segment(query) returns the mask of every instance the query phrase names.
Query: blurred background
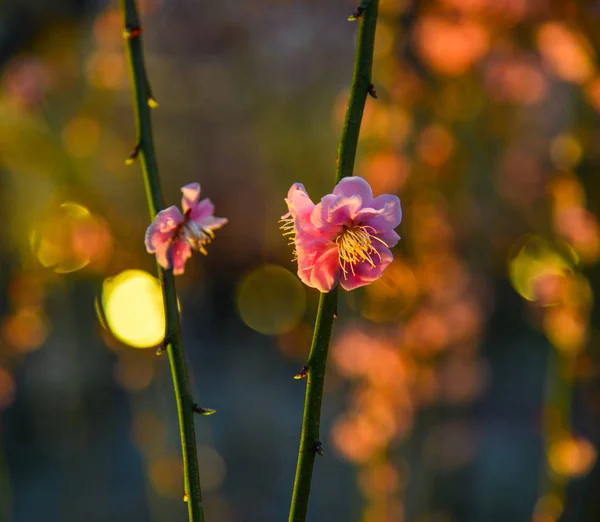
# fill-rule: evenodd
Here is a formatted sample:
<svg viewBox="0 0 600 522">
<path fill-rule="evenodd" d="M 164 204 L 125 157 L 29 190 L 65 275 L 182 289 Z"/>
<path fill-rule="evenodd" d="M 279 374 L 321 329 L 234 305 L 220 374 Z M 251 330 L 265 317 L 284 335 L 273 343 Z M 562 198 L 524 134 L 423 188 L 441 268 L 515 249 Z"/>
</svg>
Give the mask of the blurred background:
<svg viewBox="0 0 600 522">
<path fill-rule="evenodd" d="M 398 193 L 405 213 L 395 260 L 381 279 L 368 287 L 342 295 L 331 348 L 321 430 L 326 456 L 317 460 L 309 513 L 310 522 L 540 522 L 600 520 L 600 473 L 596 452 L 600 441 L 599 310 L 593 300 L 599 283 L 600 125 L 600 3 L 580 0 L 381 0 L 373 76 L 379 99 L 367 99 L 356 170 L 380 193 Z M 129 81 L 117 3 L 98 0 L 3 0 L 0 9 L 0 522 L 186 521 L 177 421 L 167 358 L 155 356 L 165 325 L 153 258 L 144 251 L 143 236 L 149 220 L 139 165 L 124 166 L 135 140 Z M 152 115 L 166 204 L 179 204 L 181 186 L 197 180 L 228 222 L 210 246 L 208 257 L 195 256 L 177 280 L 192 391 L 198 402 L 219 412 L 196 420 L 201 476 L 208 522 L 273 522 L 286 520 L 294 473 L 305 384 L 292 378 L 307 358 L 318 293 L 297 281 L 291 251 L 277 226 L 289 185 L 301 180 L 315 201 L 332 189 L 337 145 L 352 72 L 356 25 L 345 20 L 356 7 L 352 1 L 276 0 L 201 2 L 193 0 L 141 1 L 148 74 L 159 106 Z"/>
</svg>

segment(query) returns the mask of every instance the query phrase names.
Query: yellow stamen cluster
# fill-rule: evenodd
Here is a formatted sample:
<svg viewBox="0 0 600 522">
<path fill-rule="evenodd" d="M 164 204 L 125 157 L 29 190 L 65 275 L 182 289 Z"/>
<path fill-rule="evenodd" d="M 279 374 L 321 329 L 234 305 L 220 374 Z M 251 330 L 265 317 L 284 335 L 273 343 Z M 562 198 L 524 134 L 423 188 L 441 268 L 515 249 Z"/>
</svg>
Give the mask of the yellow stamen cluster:
<svg viewBox="0 0 600 522">
<path fill-rule="evenodd" d="M 279 228 L 283 231 L 282 234 L 284 237 L 288 236 L 288 245 L 295 246 L 295 240 L 296 232 L 294 224 L 294 218 L 290 216 L 291 217 L 285 217 L 279 220 L 280 226 Z M 297 258 L 297 252 L 295 248 L 293 252 L 293 257 L 292 261 L 295 261 Z"/>
<path fill-rule="evenodd" d="M 183 227 L 183 236 L 192 249 L 197 250 L 206 256 L 208 252 L 203 246 L 210 244 L 215 236 L 214 232 L 211 230 L 198 227 L 197 224 L 192 221 L 187 221 Z"/>
<path fill-rule="evenodd" d="M 355 276 L 354 266 L 361 262 L 367 262 L 371 267 L 375 267 L 375 263 L 372 255 L 376 255 L 381 262 L 381 255 L 373 245 L 373 239 L 387 247 L 388 245 L 382 240 L 371 233 L 374 229 L 369 226 L 364 226 L 354 225 L 352 226 L 344 226 L 342 231 L 334 240 L 338 248 L 339 258 L 340 265 L 344 274 L 344 278 L 348 277 L 348 271 L 345 265 L 349 264 L 351 273 Z"/>
</svg>

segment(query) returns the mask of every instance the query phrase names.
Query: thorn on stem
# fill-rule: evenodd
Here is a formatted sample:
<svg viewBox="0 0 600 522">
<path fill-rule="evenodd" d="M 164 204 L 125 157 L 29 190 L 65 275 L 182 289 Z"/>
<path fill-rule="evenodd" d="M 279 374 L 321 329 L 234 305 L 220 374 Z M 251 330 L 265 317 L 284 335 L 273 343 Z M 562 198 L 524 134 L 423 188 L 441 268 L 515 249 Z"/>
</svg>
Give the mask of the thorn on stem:
<svg viewBox="0 0 600 522">
<path fill-rule="evenodd" d="M 371 0 L 363 0 L 353 13 L 348 17 L 348 21 L 355 21 L 362 17 L 362 16 L 364 12 L 371 2 Z"/>
<path fill-rule="evenodd" d="M 205 408 L 201 407 L 194 403 L 193 408 L 193 412 L 203 416 L 208 416 L 213 414 L 217 412 L 215 409 Z"/>
<path fill-rule="evenodd" d="M 152 95 L 149 95 L 147 102 L 148 106 L 152 109 L 158 108 L 159 107 L 159 103 L 156 100 Z"/>
<path fill-rule="evenodd" d="M 324 450 L 322 442 L 319 440 L 315 441 L 314 450 L 319 456 L 324 456 Z"/>
<path fill-rule="evenodd" d="M 184 493 L 183 500 L 186 504 L 188 502 L 189 498 L 187 494 L 188 493 Z"/>
<path fill-rule="evenodd" d="M 333 314 L 333 318 L 336 319 L 338 318 L 338 313 L 337 309 L 336 309 Z"/>
<path fill-rule="evenodd" d="M 132 152 L 126 160 L 125 163 L 126 166 L 129 166 L 133 164 L 137 158 L 139 154 L 140 150 L 140 145 L 141 144 L 137 143 L 134 148 Z"/>
<path fill-rule="evenodd" d="M 156 351 L 156 355 L 159 356 L 163 354 L 166 350 L 166 346 L 163 342 L 161 345 L 159 345 Z"/>
<path fill-rule="evenodd" d="M 377 93 L 375 87 L 373 83 L 370 83 L 369 86 L 368 90 L 368 94 L 373 98 L 377 99 L 378 98 Z"/>
<path fill-rule="evenodd" d="M 309 372 L 309 367 L 308 365 L 304 365 L 298 373 L 294 375 L 294 379 L 299 380 L 304 378 L 307 377 L 307 376 Z"/>
<path fill-rule="evenodd" d="M 129 39 L 131 39 L 138 38 L 141 34 L 143 30 L 141 26 L 135 26 L 131 27 L 126 27 L 123 33 L 124 38 Z"/>
</svg>

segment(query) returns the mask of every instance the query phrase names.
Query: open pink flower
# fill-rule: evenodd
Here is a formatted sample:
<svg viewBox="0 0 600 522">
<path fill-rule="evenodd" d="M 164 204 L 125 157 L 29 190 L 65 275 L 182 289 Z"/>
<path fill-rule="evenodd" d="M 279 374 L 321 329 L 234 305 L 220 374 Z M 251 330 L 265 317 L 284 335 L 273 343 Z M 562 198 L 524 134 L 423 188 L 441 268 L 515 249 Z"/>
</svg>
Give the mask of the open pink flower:
<svg viewBox="0 0 600 522">
<path fill-rule="evenodd" d="M 302 184 L 296 182 L 290 189 L 286 200 L 289 212 L 281 218 L 283 233 L 291 237 L 298 263 L 298 274 L 303 283 L 327 293 L 339 283 L 345 290 L 351 290 L 368 284 L 379 278 L 394 258 L 389 248 L 397 244 L 400 238 L 394 230 L 401 222 L 402 215 L 399 197 L 392 195 L 381 195 L 374 198 L 369 184 L 361 177 L 348 177 L 341 180 L 331 194 L 325 195 L 317 205 L 313 203 Z"/>
<path fill-rule="evenodd" d="M 157 262 L 166 269 L 172 268 L 175 275 L 183 274 L 186 262 L 191 256 L 191 249 L 197 250 L 206 255 L 205 245 L 209 244 L 214 237 L 214 231 L 228 222 L 227 218 L 219 218 L 214 216 L 214 207 L 209 199 L 199 200 L 201 186 L 197 183 L 191 183 L 181 188 L 183 194 L 182 203 L 183 213 L 175 206 L 169 207 L 157 213 L 155 219 L 146 230 L 145 243 L 148 252 L 156 254 Z"/>
</svg>

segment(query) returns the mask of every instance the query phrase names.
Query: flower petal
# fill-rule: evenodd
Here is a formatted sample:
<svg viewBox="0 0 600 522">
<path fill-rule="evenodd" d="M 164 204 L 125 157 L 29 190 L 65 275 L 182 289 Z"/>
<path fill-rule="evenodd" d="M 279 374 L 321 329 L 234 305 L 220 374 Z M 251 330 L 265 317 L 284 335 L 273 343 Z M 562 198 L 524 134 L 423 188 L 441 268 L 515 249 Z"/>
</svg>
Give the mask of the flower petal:
<svg viewBox="0 0 600 522">
<path fill-rule="evenodd" d="M 312 224 L 328 235 L 336 235 L 339 231 L 339 227 L 345 224 L 350 225 L 352 221 L 362 206 L 362 201 L 359 196 L 347 197 L 330 194 L 323 197 L 320 203 L 315 206 L 310 217 Z"/>
<path fill-rule="evenodd" d="M 385 232 L 376 234 L 376 237 L 385 243 L 389 248 L 393 247 L 397 244 L 400 239 L 400 237 L 394 230 L 390 230 Z"/>
<path fill-rule="evenodd" d="M 296 218 L 298 214 L 306 214 L 312 211 L 315 205 L 314 204 L 307 193 L 302 183 L 294 183 L 288 192 L 288 196 L 285 200 L 288 206 L 288 210 L 292 217 Z"/>
<path fill-rule="evenodd" d="M 149 226 L 146 231 L 145 238 L 145 245 L 149 253 L 154 253 L 165 244 L 169 243 L 180 224 L 184 222 L 184 218 L 177 206 L 172 206 L 157 213 L 154 221 Z"/>
<path fill-rule="evenodd" d="M 181 188 L 183 194 L 182 201 L 182 207 L 185 214 L 190 208 L 193 209 L 197 204 L 199 199 L 200 193 L 200 183 L 192 183 L 186 185 Z"/>
<path fill-rule="evenodd" d="M 215 230 L 220 228 L 229 222 L 227 218 L 221 218 L 213 216 L 209 216 L 208 218 L 204 219 L 202 226 L 203 229 L 208 230 Z"/>
<path fill-rule="evenodd" d="M 370 203 L 373 198 L 373 194 L 370 186 L 367 181 L 362 178 L 357 176 L 343 178 L 338 184 L 337 184 L 332 193 L 339 196 L 353 197 L 351 196 L 359 196 L 363 202 L 365 206 L 370 206 Z"/>
<path fill-rule="evenodd" d="M 354 266 L 353 272 L 349 270 L 345 277 L 341 277 L 340 285 L 346 290 L 351 290 L 369 284 L 379 278 L 383 273 L 385 269 L 393 260 L 393 255 L 390 250 L 382 245 L 374 245 L 380 256 L 372 256 L 375 266 L 372 266 L 366 262 L 359 263 Z"/>
<path fill-rule="evenodd" d="M 356 215 L 356 220 L 361 222 L 361 224 L 368 225 L 372 227 L 379 232 L 388 231 L 397 227 L 400 223 L 402 219 L 402 213 L 400 201 L 398 197 L 394 195 L 385 194 L 374 198 L 368 208 L 363 209 Z"/>
<path fill-rule="evenodd" d="M 214 206 L 211 201 L 207 198 L 206 198 L 195 204 L 191 208 L 189 216 L 190 220 L 195 222 L 199 227 L 202 227 L 205 220 L 214 214 Z"/>
<path fill-rule="evenodd" d="M 192 256 L 191 248 L 187 242 L 177 237 L 173 242 L 169 249 L 168 255 L 172 258 L 170 259 L 174 275 L 179 275 L 184 273 L 186 261 Z"/>
<path fill-rule="evenodd" d="M 329 248 L 315 258 L 314 266 L 310 278 L 310 286 L 316 288 L 323 293 L 331 291 L 338 283 L 340 279 L 341 269 L 339 263 L 339 257 L 337 248 L 334 244 Z"/>
</svg>

